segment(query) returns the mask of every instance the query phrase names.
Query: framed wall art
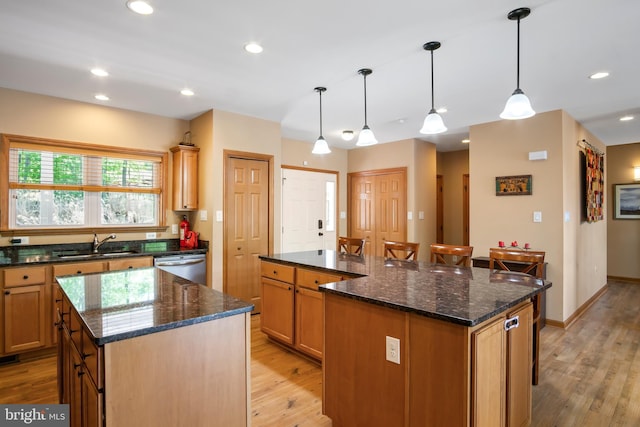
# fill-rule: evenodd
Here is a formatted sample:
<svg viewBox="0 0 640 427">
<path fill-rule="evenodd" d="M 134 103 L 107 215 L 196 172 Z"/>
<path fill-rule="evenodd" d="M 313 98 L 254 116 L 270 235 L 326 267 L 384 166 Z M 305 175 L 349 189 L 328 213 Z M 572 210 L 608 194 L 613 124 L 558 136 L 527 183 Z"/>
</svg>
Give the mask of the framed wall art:
<svg viewBox="0 0 640 427">
<path fill-rule="evenodd" d="M 518 176 L 508 176 L 496 177 L 495 186 L 496 196 L 515 195 L 532 195 L 532 175 L 520 175 Z"/>
<path fill-rule="evenodd" d="M 613 188 L 614 198 L 614 219 L 640 219 L 640 183 L 634 183 L 632 184 L 614 184 Z"/>
</svg>

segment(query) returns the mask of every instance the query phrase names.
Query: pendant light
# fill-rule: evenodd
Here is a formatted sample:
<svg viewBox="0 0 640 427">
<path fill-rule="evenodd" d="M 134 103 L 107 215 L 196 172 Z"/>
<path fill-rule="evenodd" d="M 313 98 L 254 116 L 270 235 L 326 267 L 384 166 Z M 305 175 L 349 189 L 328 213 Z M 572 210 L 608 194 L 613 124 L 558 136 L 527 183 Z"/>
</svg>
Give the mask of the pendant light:
<svg viewBox="0 0 640 427">
<path fill-rule="evenodd" d="M 367 98 L 366 81 L 366 77 L 372 73 L 372 69 L 361 69 L 357 72 L 362 75 L 364 79 L 364 112 L 365 122 L 363 127 L 359 134 L 358 140 L 356 144 L 358 146 L 367 146 L 374 145 L 378 143 L 373 133 L 369 127 L 367 123 Z"/>
<path fill-rule="evenodd" d="M 319 93 L 319 103 L 320 107 L 319 112 L 320 122 L 319 120 L 320 126 L 320 135 L 314 145 L 312 152 L 314 154 L 327 154 L 331 152 L 331 151 L 327 143 L 322 134 L 322 93 L 326 91 L 326 87 L 316 87 L 314 90 Z"/>
<path fill-rule="evenodd" d="M 534 116 L 535 112 L 532 108 L 529 99 L 520 88 L 519 82 L 520 68 L 520 20 L 526 18 L 530 13 L 530 9 L 525 7 L 510 11 L 508 15 L 508 20 L 517 20 L 517 86 L 511 97 L 508 100 L 503 111 L 499 116 L 504 119 L 515 120 L 528 118 Z"/>
<path fill-rule="evenodd" d="M 423 48 L 431 53 L 431 109 L 425 119 L 422 128 L 420 129 L 420 133 L 425 134 L 438 134 L 447 131 L 447 129 L 441 117 L 436 111 L 434 107 L 434 83 L 433 60 L 433 51 L 437 49 L 441 46 L 441 43 L 437 41 L 432 41 L 424 44 Z"/>
</svg>

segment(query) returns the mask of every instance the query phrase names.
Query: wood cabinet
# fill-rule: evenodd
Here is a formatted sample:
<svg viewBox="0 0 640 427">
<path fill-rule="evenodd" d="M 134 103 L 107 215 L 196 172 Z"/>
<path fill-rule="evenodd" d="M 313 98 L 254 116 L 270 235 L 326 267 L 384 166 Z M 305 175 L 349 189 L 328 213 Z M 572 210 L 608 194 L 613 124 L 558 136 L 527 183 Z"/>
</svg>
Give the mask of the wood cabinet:
<svg viewBox="0 0 640 427">
<path fill-rule="evenodd" d="M 322 360 L 324 319 L 323 310 L 323 294 L 318 290 L 318 286 L 322 284 L 344 280 L 345 276 L 309 269 L 262 261 L 261 265 L 262 287 L 262 299 L 261 328 L 263 332 L 272 338 L 318 360 Z"/>
<path fill-rule="evenodd" d="M 153 257 L 134 257 L 103 260 L 41 265 L 22 267 L 7 267 L 0 270 L 0 356 L 16 354 L 55 346 L 60 337 L 59 328 L 59 314 L 56 308 L 61 301 L 61 292 L 55 279 L 56 276 L 94 273 L 110 270 L 120 270 L 153 266 Z"/>
<path fill-rule="evenodd" d="M 199 148 L 191 146 L 180 145 L 170 149 L 173 154 L 173 210 L 180 211 L 189 211 L 198 209 L 198 187 L 198 166 Z"/>
<path fill-rule="evenodd" d="M 360 425 L 377 426 L 399 425 L 414 426 L 520 426 L 530 424 L 531 414 L 531 302 L 527 301 L 476 326 L 469 327 L 325 293 L 325 357 L 323 367 L 323 412 L 332 419 L 334 426 Z M 387 336 L 399 338 L 400 342 L 400 364 L 386 360 L 385 341 Z M 506 330 L 517 316 L 519 325 Z"/>
<path fill-rule="evenodd" d="M 48 326 L 50 307 L 47 303 L 47 295 L 49 288 L 47 281 L 46 267 L 42 266 L 32 267 L 6 268 L 2 271 L 3 315 L 3 353 L 7 354 L 21 352 L 45 347 L 50 339 Z"/>
</svg>

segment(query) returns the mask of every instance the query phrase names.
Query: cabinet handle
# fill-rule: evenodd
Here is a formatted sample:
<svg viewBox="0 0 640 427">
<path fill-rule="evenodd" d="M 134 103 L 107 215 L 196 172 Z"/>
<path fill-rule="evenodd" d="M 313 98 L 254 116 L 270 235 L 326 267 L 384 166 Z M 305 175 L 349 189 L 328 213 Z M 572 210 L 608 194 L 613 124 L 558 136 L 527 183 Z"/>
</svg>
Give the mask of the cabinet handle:
<svg viewBox="0 0 640 427">
<path fill-rule="evenodd" d="M 5 290 L 4 294 L 6 295 L 10 295 L 10 291 L 9 290 Z"/>
<path fill-rule="evenodd" d="M 62 299 L 55 299 L 56 304 L 57 303 L 62 301 Z"/>
<path fill-rule="evenodd" d="M 515 317 L 508 319 L 506 319 L 504 325 L 504 329 L 505 331 L 509 331 L 511 329 L 519 327 L 519 316 L 515 316 Z"/>
<path fill-rule="evenodd" d="M 81 366 L 83 365 L 81 364 L 73 364 L 74 369 L 76 369 L 80 367 Z"/>
<path fill-rule="evenodd" d="M 319 281 L 317 280 L 314 281 L 315 284 L 319 284 Z"/>
<path fill-rule="evenodd" d="M 84 360 L 90 356 L 91 356 L 91 353 L 83 353 L 81 356 L 82 360 Z"/>
<path fill-rule="evenodd" d="M 273 272 L 274 275 L 277 275 L 277 271 L 275 269 Z"/>
<path fill-rule="evenodd" d="M 77 374 L 78 377 L 80 377 L 85 374 L 84 373 L 83 371 L 79 371 Z"/>
<path fill-rule="evenodd" d="M 78 332 L 78 330 L 71 330 L 70 328 L 69 333 L 71 335 L 76 332 Z"/>
<path fill-rule="evenodd" d="M 23 278 L 24 280 L 28 280 L 29 278 L 29 276 L 28 275 L 24 275 Z"/>
<path fill-rule="evenodd" d="M 78 269 L 77 274 L 82 274 L 82 272 L 83 271 L 79 270 Z"/>
</svg>

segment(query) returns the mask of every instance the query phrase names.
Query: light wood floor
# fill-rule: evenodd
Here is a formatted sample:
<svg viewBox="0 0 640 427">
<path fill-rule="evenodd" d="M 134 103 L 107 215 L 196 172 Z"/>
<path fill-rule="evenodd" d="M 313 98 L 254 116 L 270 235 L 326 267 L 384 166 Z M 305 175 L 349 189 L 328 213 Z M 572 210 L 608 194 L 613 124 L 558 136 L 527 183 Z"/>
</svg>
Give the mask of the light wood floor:
<svg viewBox="0 0 640 427">
<path fill-rule="evenodd" d="M 547 326 L 541 332 L 541 368 L 539 384 L 533 387 L 533 426 L 640 426 L 640 284 L 610 280 L 608 291 L 568 330 Z M 252 426 L 257 427 L 269 426 L 280 427 L 330 427 L 332 422 L 321 414 L 321 369 L 318 365 L 293 354 L 270 342 L 259 330 L 259 316 L 252 318 Z M 0 366 L 0 403 L 51 403 L 57 401 L 55 355 L 39 359 Z"/>
</svg>

